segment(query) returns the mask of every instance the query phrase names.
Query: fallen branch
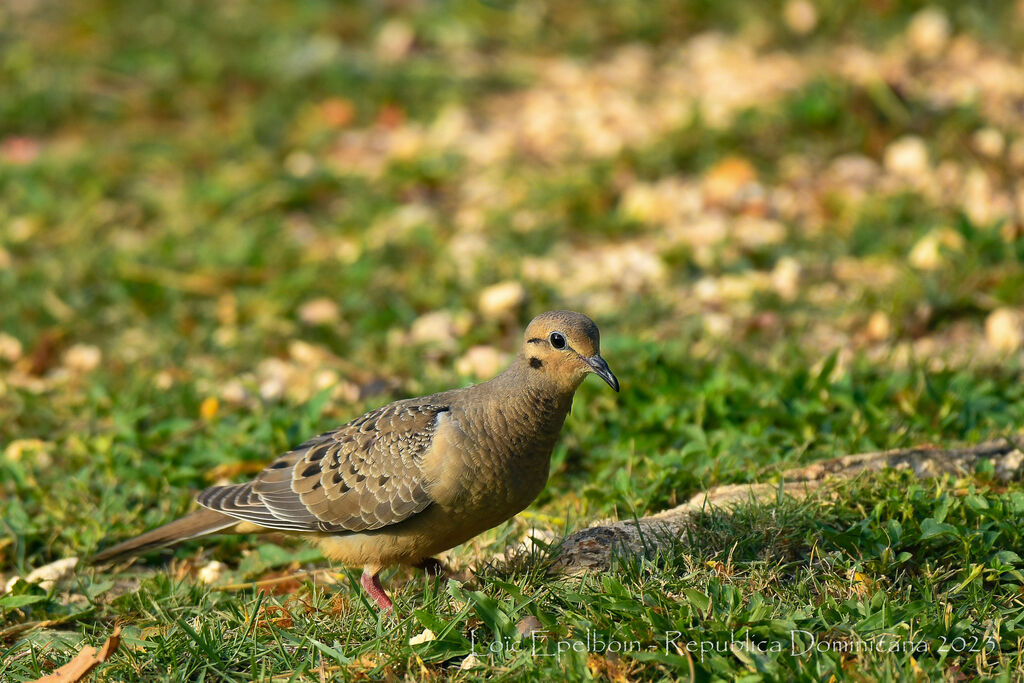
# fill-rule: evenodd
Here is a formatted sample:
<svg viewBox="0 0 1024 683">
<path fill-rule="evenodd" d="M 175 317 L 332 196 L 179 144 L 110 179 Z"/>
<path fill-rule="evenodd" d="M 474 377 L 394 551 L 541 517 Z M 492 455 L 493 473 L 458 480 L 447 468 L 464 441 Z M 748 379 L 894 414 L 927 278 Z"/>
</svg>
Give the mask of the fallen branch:
<svg viewBox="0 0 1024 683">
<path fill-rule="evenodd" d="M 274 586 L 291 581 L 300 581 L 304 579 L 311 579 L 315 580 L 318 577 L 330 577 L 334 572 L 329 569 L 318 569 L 261 580 L 249 582 L 231 584 L 213 587 L 213 590 L 225 592 L 235 592 L 255 588 L 262 588 Z"/>
<path fill-rule="evenodd" d="M 945 474 L 965 476 L 974 472 L 980 461 L 992 462 L 995 479 L 1005 482 L 1018 478 L 1024 473 L 1024 455 L 1019 444 L 1009 440 L 1000 440 L 960 449 L 946 449 L 928 446 L 843 456 L 782 472 L 781 483 L 725 485 L 694 495 L 687 503 L 641 519 L 598 524 L 570 535 L 561 545 L 552 568 L 555 573 L 575 573 L 609 569 L 614 553 L 648 555 L 682 536 L 696 515 L 711 508 L 727 508 L 743 503 L 771 500 L 781 493 L 795 499 L 803 499 L 827 481 L 850 479 L 866 472 L 876 472 L 885 469 L 910 469 L 918 478 L 930 478 Z"/>
</svg>

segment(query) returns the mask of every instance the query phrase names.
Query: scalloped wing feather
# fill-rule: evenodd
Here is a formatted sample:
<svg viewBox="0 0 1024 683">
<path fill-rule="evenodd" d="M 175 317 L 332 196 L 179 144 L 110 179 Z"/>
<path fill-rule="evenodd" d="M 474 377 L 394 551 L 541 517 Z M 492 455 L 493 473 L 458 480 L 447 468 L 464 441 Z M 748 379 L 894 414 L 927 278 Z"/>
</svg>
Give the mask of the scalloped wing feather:
<svg viewBox="0 0 1024 683">
<path fill-rule="evenodd" d="M 197 499 L 200 504 L 228 515 L 272 529 L 318 532 L 354 532 L 374 530 L 398 523 L 426 509 L 432 502 L 426 490 L 422 466 L 424 456 L 430 450 L 440 415 L 448 411 L 448 406 L 432 402 L 400 401 L 374 410 L 338 429 L 321 435 L 282 455 L 250 483 L 206 489 Z"/>
</svg>

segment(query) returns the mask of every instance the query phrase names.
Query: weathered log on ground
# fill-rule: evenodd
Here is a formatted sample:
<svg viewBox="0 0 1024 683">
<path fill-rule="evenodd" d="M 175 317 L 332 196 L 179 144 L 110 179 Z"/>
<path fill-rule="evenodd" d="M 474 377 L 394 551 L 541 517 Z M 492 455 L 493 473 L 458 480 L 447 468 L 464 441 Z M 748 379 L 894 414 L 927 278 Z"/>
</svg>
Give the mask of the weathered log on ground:
<svg viewBox="0 0 1024 683">
<path fill-rule="evenodd" d="M 962 448 L 949 449 L 927 446 L 843 456 L 784 471 L 779 482 L 719 486 L 693 496 L 687 503 L 637 520 L 601 523 L 572 534 L 561 544 L 552 567 L 554 573 L 573 573 L 608 569 L 614 554 L 651 554 L 681 537 L 690 526 L 695 515 L 716 508 L 730 508 L 738 504 L 773 500 L 781 493 L 795 499 L 804 498 L 827 482 L 852 478 L 863 473 L 880 471 L 887 468 L 912 470 L 918 478 L 928 478 L 946 474 L 965 476 L 974 472 L 981 461 L 991 461 L 995 478 L 1004 482 L 1019 478 L 1024 472 L 1024 452 L 1020 449 L 1024 441 L 999 440 Z"/>
</svg>

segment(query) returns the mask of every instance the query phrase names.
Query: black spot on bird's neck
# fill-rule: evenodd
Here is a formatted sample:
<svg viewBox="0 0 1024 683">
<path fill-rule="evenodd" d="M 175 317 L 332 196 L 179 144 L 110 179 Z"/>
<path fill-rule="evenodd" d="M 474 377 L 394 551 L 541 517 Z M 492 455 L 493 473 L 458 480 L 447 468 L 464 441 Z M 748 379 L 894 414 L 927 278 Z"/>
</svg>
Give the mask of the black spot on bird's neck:
<svg viewBox="0 0 1024 683">
<path fill-rule="evenodd" d="M 539 358 L 533 357 L 529 361 L 530 367 L 535 369 L 539 369 L 543 366 L 543 362 Z"/>
</svg>

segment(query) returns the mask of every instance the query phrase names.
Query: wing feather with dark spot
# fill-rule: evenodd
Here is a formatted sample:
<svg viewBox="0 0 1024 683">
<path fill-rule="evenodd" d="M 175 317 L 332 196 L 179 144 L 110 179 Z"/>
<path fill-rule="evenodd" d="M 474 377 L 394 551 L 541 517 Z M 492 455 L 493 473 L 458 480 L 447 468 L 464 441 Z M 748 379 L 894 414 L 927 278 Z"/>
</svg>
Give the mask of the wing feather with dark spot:
<svg viewBox="0 0 1024 683">
<path fill-rule="evenodd" d="M 369 531 L 398 523 L 426 509 L 431 503 L 421 469 L 422 459 L 431 446 L 439 415 L 449 410 L 446 405 L 412 400 L 393 403 L 370 412 L 336 430 L 321 435 L 282 455 L 250 483 L 210 488 L 200 494 L 198 502 L 208 508 L 273 529 L 319 532 Z"/>
</svg>

